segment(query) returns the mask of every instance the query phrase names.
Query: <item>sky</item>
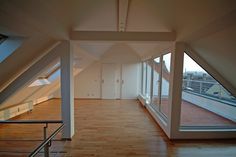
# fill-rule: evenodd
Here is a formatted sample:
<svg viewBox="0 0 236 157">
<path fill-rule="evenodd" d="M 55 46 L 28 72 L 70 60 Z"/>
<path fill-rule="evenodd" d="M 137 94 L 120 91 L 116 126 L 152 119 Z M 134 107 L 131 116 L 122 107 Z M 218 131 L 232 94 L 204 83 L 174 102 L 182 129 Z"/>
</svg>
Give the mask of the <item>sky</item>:
<svg viewBox="0 0 236 157">
<path fill-rule="evenodd" d="M 0 63 L 2 62 L 17 49 L 22 44 L 23 40 L 20 38 L 16 37 L 12 38 L 14 37 L 10 38 L 9 38 L 0 44 Z"/>
<path fill-rule="evenodd" d="M 183 72 L 194 71 L 200 72 L 204 72 L 206 71 L 202 69 L 204 68 L 202 68 L 191 58 L 185 53 L 184 54 L 184 65 Z"/>
<path fill-rule="evenodd" d="M 163 57 L 163 61 L 165 61 L 166 67 L 168 70 L 169 72 L 170 70 L 171 65 L 170 67 L 171 63 L 171 53 L 167 53 L 169 54 L 165 54 Z"/>
</svg>

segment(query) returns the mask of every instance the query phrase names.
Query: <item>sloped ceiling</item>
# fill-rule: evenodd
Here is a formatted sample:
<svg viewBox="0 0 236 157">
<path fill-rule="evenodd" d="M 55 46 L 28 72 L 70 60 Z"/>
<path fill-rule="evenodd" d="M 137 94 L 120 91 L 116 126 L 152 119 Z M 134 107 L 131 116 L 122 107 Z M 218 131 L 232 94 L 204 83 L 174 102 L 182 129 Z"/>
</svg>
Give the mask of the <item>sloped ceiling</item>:
<svg viewBox="0 0 236 157">
<path fill-rule="evenodd" d="M 199 33 L 199 30 L 205 27 L 210 23 L 218 19 L 220 19 L 225 15 L 236 9 L 236 1 L 232 0 L 213 0 L 215 1 L 209 0 L 200 1 L 198 0 L 178 0 L 178 3 L 176 3 L 175 12 L 175 29 L 177 32 L 177 40 L 184 40 L 188 41 L 192 36 L 195 33 Z M 207 35 L 207 31 L 206 34 L 204 35 Z"/>
<path fill-rule="evenodd" d="M 126 31 L 150 32 L 166 32 L 170 31 L 174 29 L 173 27 L 174 21 L 173 22 L 174 16 L 174 11 L 173 7 L 174 5 L 174 1 L 168 0 L 150 0 L 146 1 L 142 0 L 131 0 L 130 2 L 127 23 L 127 27 Z"/>
<path fill-rule="evenodd" d="M 191 47 L 197 51 L 202 58 L 203 58 L 211 65 L 223 76 L 236 87 L 236 75 L 235 71 L 236 63 L 236 24 L 224 30 L 223 30 L 216 33 L 212 34 L 193 43 L 191 43 Z"/>
<path fill-rule="evenodd" d="M 0 33 L 25 37 L 25 41 L 19 49 L 0 64 L 0 86 L 28 66 L 36 59 L 45 52 L 46 49 L 59 40 L 68 40 L 70 30 L 91 31 L 118 31 L 118 19 L 118 4 L 117 0 L 40 0 L 36 1 L 28 0 L 1 0 L 0 11 Z M 185 41 L 195 49 L 198 54 L 220 73 L 232 84 L 236 87 L 236 77 L 229 68 L 236 66 L 234 59 L 236 54 L 235 37 L 235 24 L 236 20 L 232 20 L 235 14 L 231 12 L 236 10 L 236 0 L 177 0 L 130 0 L 127 19 L 126 31 L 151 32 L 158 32 L 175 31 L 177 34 L 177 41 Z M 84 62 L 89 62 L 94 57 L 97 58 L 103 54 L 112 46 L 117 43 L 97 43 L 89 42 L 85 43 L 75 43 L 76 51 L 82 51 L 93 57 L 85 57 Z M 125 45 L 133 50 L 142 57 L 150 53 L 157 53 L 168 46 L 168 43 L 134 43 L 124 42 Z M 229 18 L 227 25 L 223 19 L 227 14 Z M 208 27 L 215 24 L 221 27 Z"/>
</svg>

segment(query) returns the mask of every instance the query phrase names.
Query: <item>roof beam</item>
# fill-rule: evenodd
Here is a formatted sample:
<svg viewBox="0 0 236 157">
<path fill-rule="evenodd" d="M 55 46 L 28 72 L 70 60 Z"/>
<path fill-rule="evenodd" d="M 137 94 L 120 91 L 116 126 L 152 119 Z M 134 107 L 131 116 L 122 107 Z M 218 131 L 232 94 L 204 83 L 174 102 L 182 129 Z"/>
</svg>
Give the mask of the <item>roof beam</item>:
<svg viewBox="0 0 236 157">
<path fill-rule="evenodd" d="M 124 32 L 106 31 L 73 31 L 71 32 L 70 33 L 70 39 L 73 40 L 77 40 L 96 41 L 175 41 L 176 37 L 176 33 L 174 31 L 172 32 Z"/>
<path fill-rule="evenodd" d="M 62 42 L 58 45 L 35 63 L 19 76 L 13 81 L 4 89 L 0 92 L 0 105 L 12 95 L 14 94 L 23 87 L 24 87 L 29 83 L 35 79 L 36 79 L 38 74 L 39 74 L 44 70 L 46 65 L 48 65 L 53 62 L 56 58 L 60 57 L 61 53 L 63 52 L 65 48 L 65 44 Z"/>
<path fill-rule="evenodd" d="M 128 13 L 129 4 L 129 0 L 118 0 L 118 4 L 119 2 L 118 7 L 118 31 L 123 32 L 126 30 L 127 21 Z"/>
</svg>

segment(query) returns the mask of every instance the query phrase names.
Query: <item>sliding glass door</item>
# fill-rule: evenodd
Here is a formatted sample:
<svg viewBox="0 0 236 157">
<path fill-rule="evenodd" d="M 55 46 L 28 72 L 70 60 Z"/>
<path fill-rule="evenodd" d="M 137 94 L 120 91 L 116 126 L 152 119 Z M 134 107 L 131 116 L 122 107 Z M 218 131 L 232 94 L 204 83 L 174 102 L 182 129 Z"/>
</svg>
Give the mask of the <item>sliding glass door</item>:
<svg viewBox="0 0 236 157">
<path fill-rule="evenodd" d="M 171 53 L 167 53 L 167 54 L 162 55 L 159 57 L 157 57 L 152 60 L 153 79 L 152 80 L 152 101 L 151 103 L 152 107 L 166 119 L 168 115 L 169 101 L 169 97 L 170 79 L 171 57 Z"/>
</svg>

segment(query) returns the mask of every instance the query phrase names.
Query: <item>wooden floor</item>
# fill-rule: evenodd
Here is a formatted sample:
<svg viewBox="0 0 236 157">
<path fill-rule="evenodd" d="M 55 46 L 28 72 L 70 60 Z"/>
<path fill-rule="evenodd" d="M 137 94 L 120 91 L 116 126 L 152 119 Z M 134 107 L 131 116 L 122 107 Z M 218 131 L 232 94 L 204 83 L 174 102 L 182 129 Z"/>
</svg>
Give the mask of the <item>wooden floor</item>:
<svg viewBox="0 0 236 157">
<path fill-rule="evenodd" d="M 143 107 L 139 103 L 134 100 L 75 100 L 75 134 L 72 141 L 53 141 L 51 149 L 51 156 L 59 157 L 63 156 L 70 157 L 150 157 L 202 157 L 236 157 L 236 140 L 206 141 L 169 141 L 163 132 L 154 121 Z M 42 136 L 42 130 L 43 126 L 33 125 L 34 126 L 18 125 L 5 125 L 0 127 L 0 156 L 26 156 L 41 142 Z M 54 99 L 38 105 L 34 108 L 33 112 L 25 114 L 16 119 L 60 119 L 60 99 Z M 56 128 L 56 126 L 51 126 L 50 131 Z M 56 138 L 60 140 L 60 135 Z"/>
</svg>

